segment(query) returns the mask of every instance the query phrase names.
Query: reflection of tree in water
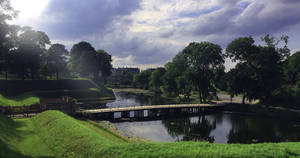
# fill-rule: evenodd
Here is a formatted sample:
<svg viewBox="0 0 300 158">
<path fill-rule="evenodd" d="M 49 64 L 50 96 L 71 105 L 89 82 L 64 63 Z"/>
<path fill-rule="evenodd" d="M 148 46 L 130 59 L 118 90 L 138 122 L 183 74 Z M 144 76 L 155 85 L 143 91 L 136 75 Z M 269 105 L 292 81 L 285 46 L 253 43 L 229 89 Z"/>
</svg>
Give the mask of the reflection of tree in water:
<svg viewBox="0 0 300 158">
<path fill-rule="evenodd" d="M 141 94 L 139 95 L 135 95 L 134 98 L 136 102 L 140 102 L 143 105 L 161 105 L 169 103 L 163 98 L 163 96 L 162 98 L 160 94 L 152 96 L 149 96 Z"/>
<path fill-rule="evenodd" d="M 134 98 L 136 102 L 140 103 L 142 105 L 149 105 L 151 101 L 150 102 L 150 97 L 145 95 L 139 94 L 135 95 L 133 95 L 133 99 Z"/>
<path fill-rule="evenodd" d="M 228 140 L 228 143 L 249 143 L 270 142 L 274 142 L 295 141 L 299 141 L 300 139 L 299 135 L 298 135 L 300 131 L 300 128 L 294 128 L 292 124 L 287 124 L 285 121 L 287 120 L 275 120 L 273 121 L 277 123 L 274 123 L 269 120 L 270 119 L 253 117 L 242 118 L 242 116 L 239 116 L 241 118 L 237 118 L 238 116 L 231 116 L 232 128 L 227 136 Z"/>
<path fill-rule="evenodd" d="M 168 132 L 173 138 L 177 138 L 178 141 L 205 141 L 214 142 L 214 136 L 210 136 L 210 134 L 216 127 L 216 123 L 215 119 L 212 123 L 207 119 L 204 117 L 206 116 L 199 116 L 195 122 L 190 120 L 190 118 L 185 118 L 173 120 L 163 120 L 162 122 L 166 128 Z M 183 139 L 179 140 L 179 135 L 183 135 Z"/>
</svg>

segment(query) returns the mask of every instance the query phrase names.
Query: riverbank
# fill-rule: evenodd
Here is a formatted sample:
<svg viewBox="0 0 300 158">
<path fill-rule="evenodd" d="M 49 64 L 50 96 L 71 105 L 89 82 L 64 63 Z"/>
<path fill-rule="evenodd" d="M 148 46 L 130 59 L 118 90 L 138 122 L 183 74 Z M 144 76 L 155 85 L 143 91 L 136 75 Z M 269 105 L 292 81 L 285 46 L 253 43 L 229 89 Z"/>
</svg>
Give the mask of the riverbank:
<svg viewBox="0 0 300 158">
<path fill-rule="evenodd" d="M 172 97 L 170 96 L 168 97 L 162 94 L 155 94 L 153 91 L 149 90 L 135 88 L 129 87 L 130 88 L 117 87 L 119 88 L 114 88 L 113 90 L 115 93 L 119 93 L 135 95 L 142 95 L 155 98 L 160 98 L 166 101 L 168 102 L 166 103 L 185 103 L 198 104 L 199 102 L 199 95 L 197 91 L 193 91 L 190 96 L 189 99 L 185 100 L 184 100 L 182 95 L 180 95 L 181 100 L 179 100 L 179 97 Z M 217 93 L 217 97 L 213 97 L 211 101 L 213 103 L 227 102 L 228 103 L 238 103 L 236 104 L 242 103 L 242 97 L 240 96 L 234 96 L 233 98 L 229 97 L 231 96 L 225 92 L 219 92 L 221 93 Z M 250 102 L 247 100 L 244 102 L 247 104 L 255 104 L 259 102 L 257 100 L 255 101 Z"/>
<path fill-rule="evenodd" d="M 279 107 L 275 107 L 257 104 L 245 104 L 231 103 L 227 103 L 225 107 L 224 111 L 235 113 L 239 113 L 243 115 L 256 115 L 268 117 L 273 117 L 291 120 L 299 120 L 300 122 L 300 110 L 291 109 Z"/>
<path fill-rule="evenodd" d="M 93 124 L 83 123 L 60 112 L 56 111 L 47 111 L 29 119 L 11 119 L 4 116 L 0 116 L 0 126 L 2 130 L 0 132 L 0 157 L 76 157 L 159 157 L 276 157 L 280 158 L 287 157 L 300 157 L 300 143 L 268 143 L 243 145 L 239 144 L 232 144 L 226 145 L 201 142 L 156 143 L 136 143 L 128 142 L 121 138 Z"/>
</svg>

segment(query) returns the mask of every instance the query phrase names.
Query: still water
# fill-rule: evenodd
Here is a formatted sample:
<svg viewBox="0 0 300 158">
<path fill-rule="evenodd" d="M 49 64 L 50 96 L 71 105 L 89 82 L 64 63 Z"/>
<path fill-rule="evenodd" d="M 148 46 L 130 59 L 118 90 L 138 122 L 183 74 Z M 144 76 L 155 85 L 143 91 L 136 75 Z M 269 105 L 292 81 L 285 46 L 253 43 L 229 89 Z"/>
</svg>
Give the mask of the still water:
<svg viewBox="0 0 300 158">
<path fill-rule="evenodd" d="M 288 120 L 284 120 L 272 118 L 232 114 L 224 112 L 212 114 L 195 116 L 180 118 L 172 118 L 161 120 L 147 121 L 125 122 L 114 123 L 115 126 L 122 130 L 152 141 L 159 142 L 190 141 L 207 141 L 217 143 L 248 143 L 271 142 L 300 141 L 300 122 L 296 122 Z M 117 101 L 107 104 L 108 107 L 117 107 L 155 104 L 151 101 L 160 101 L 164 102 L 163 100 L 140 95 L 135 95 L 118 92 L 116 93 Z"/>
</svg>

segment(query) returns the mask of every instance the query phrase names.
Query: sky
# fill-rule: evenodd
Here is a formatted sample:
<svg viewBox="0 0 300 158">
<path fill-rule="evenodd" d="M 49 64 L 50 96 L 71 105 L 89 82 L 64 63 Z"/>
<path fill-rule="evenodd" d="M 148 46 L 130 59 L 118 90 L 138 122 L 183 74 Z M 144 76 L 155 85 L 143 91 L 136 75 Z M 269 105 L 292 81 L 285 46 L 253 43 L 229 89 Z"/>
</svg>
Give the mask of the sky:
<svg viewBox="0 0 300 158">
<path fill-rule="evenodd" d="M 97 49 L 103 49 L 113 56 L 113 67 L 139 67 L 143 69 L 161 66 L 172 60 L 173 57 L 191 42 L 209 41 L 221 45 L 223 49 L 226 49 L 227 44 L 238 37 L 251 36 L 261 45 L 260 38 L 267 34 L 270 34 L 279 38 L 282 35 L 287 35 L 291 38 L 288 45 L 292 53 L 300 49 L 300 0 L 87 0 L 11 0 L 12 6 L 19 11 L 19 16 L 10 23 L 25 26 L 30 26 L 34 29 L 46 32 L 50 38 L 52 43 L 60 43 L 65 45 L 70 49 L 72 45 L 81 41 L 86 41 L 90 43 Z M 227 60 L 226 67 L 230 68 L 235 65 Z"/>
</svg>

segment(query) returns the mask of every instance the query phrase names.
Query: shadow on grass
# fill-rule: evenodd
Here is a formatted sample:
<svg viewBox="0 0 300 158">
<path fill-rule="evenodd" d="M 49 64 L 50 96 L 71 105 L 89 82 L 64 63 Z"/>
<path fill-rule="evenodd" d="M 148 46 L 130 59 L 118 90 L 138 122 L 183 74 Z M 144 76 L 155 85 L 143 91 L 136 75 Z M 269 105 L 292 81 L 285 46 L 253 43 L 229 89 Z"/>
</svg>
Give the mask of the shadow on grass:
<svg viewBox="0 0 300 158">
<path fill-rule="evenodd" d="M 26 122 L 16 121 L 10 118 L 0 115 L 0 158 L 29 158 L 33 157 L 29 155 L 25 155 L 19 151 L 16 147 L 18 145 L 12 145 L 14 144 L 22 141 L 28 137 L 33 134 L 33 133 L 34 132 L 25 130 L 23 131 L 18 130 L 18 129 L 26 127 Z M 45 156 L 41 156 L 38 158 L 49 158 L 51 157 Z"/>
<path fill-rule="evenodd" d="M 31 158 L 31 156 L 28 156 L 24 155 L 17 151 L 10 148 L 9 149 L 9 145 L 0 140 L 0 149 L 1 147 L 0 153 L 0 157 L 7 158 Z"/>
</svg>

